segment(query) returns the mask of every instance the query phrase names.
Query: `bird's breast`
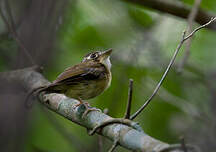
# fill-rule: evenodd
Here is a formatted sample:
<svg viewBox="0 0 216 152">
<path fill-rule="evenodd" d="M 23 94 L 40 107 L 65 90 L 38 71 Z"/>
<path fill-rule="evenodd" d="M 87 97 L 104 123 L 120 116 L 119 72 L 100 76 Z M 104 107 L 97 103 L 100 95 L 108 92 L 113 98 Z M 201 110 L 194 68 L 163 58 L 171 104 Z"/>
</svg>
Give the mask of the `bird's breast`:
<svg viewBox="0 0 216 152">
<path fill-rule="evenodd" d="M 109 87 L 111 82 L 111 73 L 106 73 L 103 78 L 94 80 L 90 80 L 84 81 L 80 83 L 77 83 L 77 84 L 70 87 L 65 94 L 66 94 L 66 96 L 77 99 L 80 98 L 84 100 L 93 98 L 99 95 Z"/>
</svg>

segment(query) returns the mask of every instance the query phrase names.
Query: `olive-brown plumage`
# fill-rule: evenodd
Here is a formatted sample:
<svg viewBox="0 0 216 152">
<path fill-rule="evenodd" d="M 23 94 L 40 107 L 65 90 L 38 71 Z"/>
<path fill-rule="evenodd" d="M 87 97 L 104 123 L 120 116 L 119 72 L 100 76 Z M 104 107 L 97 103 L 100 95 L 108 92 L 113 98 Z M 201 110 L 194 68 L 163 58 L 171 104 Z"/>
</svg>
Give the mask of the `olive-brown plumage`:
<svg viewBox="0 0 216 152">
<path fill-rule="evenodd" d="M 109 87 L 111 80 L 111 71 L 110 73 L 111 64 L 109 58 L 112 51 L 110 48 L 109 50 L 102 52 L 98 51 L 91 53 L 87 54 L 84 58 L 82 62 L 78 64 L 68 68 L 62 73 L 58 76 L 56 80 L 51 83 L 51 84 L 40 89 L 39 92 L 45 91 L 49 93 L 60 93 L 64 94 L 69 97 L 72 98 L 80 100 L 84 100 L 93 98 L 99 95 L 105 90 Z"/>
</svg>

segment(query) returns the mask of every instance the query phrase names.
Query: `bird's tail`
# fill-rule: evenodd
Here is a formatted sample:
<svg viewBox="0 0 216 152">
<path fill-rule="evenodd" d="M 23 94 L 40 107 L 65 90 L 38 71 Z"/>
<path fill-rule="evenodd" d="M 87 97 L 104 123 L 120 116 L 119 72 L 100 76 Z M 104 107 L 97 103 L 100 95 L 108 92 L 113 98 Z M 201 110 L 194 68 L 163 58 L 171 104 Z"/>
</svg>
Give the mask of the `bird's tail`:
<svg viewBox="0 0 216 152">
<path fill-rule="evenodd" d="M 34 100 L 29 100 L 31 96 L 38 97 L 38 96 L 41 92 L 46 91 L 46 88 L 47 90 L 48 86 L 42 86 L 37 88 L 36 88 L 30 91 L 27 95 L 25 99 L 25 105 L 28 109 L 32 107 L 33 103 Z"/>
</svg>

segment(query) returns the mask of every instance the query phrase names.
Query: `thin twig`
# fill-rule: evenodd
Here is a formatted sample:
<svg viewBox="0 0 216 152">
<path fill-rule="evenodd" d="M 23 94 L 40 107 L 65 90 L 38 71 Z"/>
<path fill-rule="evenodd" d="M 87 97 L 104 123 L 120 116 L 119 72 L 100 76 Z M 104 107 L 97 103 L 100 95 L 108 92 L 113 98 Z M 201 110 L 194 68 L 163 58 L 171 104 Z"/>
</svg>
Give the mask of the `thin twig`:
<svg viewBox="0 0 216 152">
<path fill-rule="evenodd" d="M 130 118 L 131 104 L 132 100 L 133 88 L 133 79 L 129 79 L 129 83 L 128 96 L 127 108 L 124 116 L 124 119 L 129 119 Z M 116 140 L 113 144 L 111 148 L 110 148 L 108 152 L 112 152 L 116 149 L 119 144 L 118 145 L 118 140 Z"/>
<path fill-rule="evenodd" d="M 129 83 L 128 98 L 127 107 L 124 118 L 127 119 L 131 118 L 130 117 L 131 107 L 132 98 L 133 90 L 133 79 L 131 79 L 130 78 Z"/>
<path fill-rule="evenodd" d="M 91 130 L 88 131 L 88 134 L 91 135 L 95 134 L 97 130 L 98 130 L 109 125 L 114 124 L 123 124 L 128 126 L 132 128 L 137 130 L 138 131 L 142 132 L 142 130 L 140 126 L 139 127 L 138 123 L 132 121 L 127 119 L 121 118 L 112 118 L 114 119 L 107 120 L 96 126 Z"/>
<path fill-rule="evenodd" d="M 98 150 L 99 152 L 103 152 L 103 146 L 104 148 L 103 143 L 104 143 L 103 139 L 101 135 L 98 135 Z M 108 108 L 105 108 L 103 111 L 104 114 L 108 114 L 109 111 Z"/>
<path fill-rule="evenodd" d="M 210 21 L 205 24 L 200 26 L 193 30 L 193 32 L 191 32 L 188 36 L 184 38 L 184 42 L 185 41 L 191 37 L 198 31 L 201 29 L 206 27 L 216 20 L 216 17 L 212 17 Z"/>
<path fill-rule="evenodd" d="M 184 137 L 181 137 L 181 142 L 182 148 L 184 152 L 188 152 L 188 151 L 186 146 Z"/>
<path fill-rule="evenodd" d="M 98 152 L 103 152 L 103 140 L 102 136 L 98 135 Z"/>
<path fill-rule="evenodd" d="M 169 104 L 170 104 L 181 110 L 183 112 L 184 112 L 189 115 L 193 118 L 198 119 L 202 119 L 200 120 L 206 119 L 196 107 L 187 101 L 182 98 L 179 97 L 174 95 L 171 93 L 166 89 L 162 86 L 160 88 L 160 92 L 157 93 L 158 97 L 159 97 L 163 100 Z M 145 84 L 147 85 L 147 89 L 152 90 L 152 86 L 155 86 L 157 84 L 154 80 L 149 77 L 147 77 Z"/>
<path fill-rule="evenodd" d="M 4 15 L 4 14 L 1 8 L 0 9 L 0 16 L 2 17 L 3 21 L 10 32 L 13 36 L 15 40 L 21 49 L 28 59 L 32 65 L 35 65 L 35 63 L 32 57 L 29 53 L 25 46 L 24 45 L 19 38 L 17 33 L 13 26 L 12 27 L 13 21 L 11 21 L 11 25 L 9 22 Z M 7 6 L 8 4 L 7 8 L 8 6 L 7 11 L 11 11 L 10 10 L 10 7 L 8 2 Z M 11 20 L 12 18 L 12 14 L 9 12 L 8 13 Z"/>
<path fill-rule="evenodd" d="M 175 52 L 168 66 L 161 79 L 154 90 L 152 94 L 148 99 L 138 111 L 133 114 L 130 118 L 132 121 L 135 117 L 136 118 L 137 115 L 143 111 L 143 110 L 150 102 L 156 94 L 158 91 L 161 85 L 169 71 L 171 67 L 174 62 L 177 55 L 184 41 L 185 35 L 185 30 L 183 33 L 182 39 Z"/>
<path fill-rule="evenodd" d="M 119 130 L 118 133 L 118 135 L 114 141 L 111 147 L 108 151 L 109 152 L 114 152 L 114 150 L 118 147 L 120 138 L 120 134 L 121 130 Z"/>
<path fill-rule="evenodd" d="M 212 23 L 212 22 L 216 20 L 216 17 L 213 18 L 207 23 L 201 26 L 200 26 L 197 28 L 187 36 L 185 37 L 186 32 L 184 30 L 182 37 L 182 38 L 175 51 L 173 56 L 170 61 L 161 79 L 154 90 L 152 94 L 142 106 L 130 117 L 130 120 L 132 120 L 136 118 L 151 101 L 153 98 L 157 93 L 161 85 L 166 77 L 174 62 L 178 53 L 184 42 L 194 35 L 196 32 Z"/>
<path fill-rule="evenodd" d="M 15 29 L 15 25 L 12 13 L 9 0 L 5 0 L 4 3 L 5 1 L 5 7 L 9 18 L 10 24 L 12 28 L 12 30 L 13 28 L 15 32 L 16 30 Z"/>
<path fill-rule="evenodd" d="M 113 144 L 111 148 L 110 148 L 108 152 L 112 152 L 116 149 L 119 144 L 118 145 L 118 140 L 116 140 Z"/>
<path fill-rule="evenodd" d="M 115 118 L 113 119 L 107 120 L 100 124 L 96 126 L 91 130 L 88 131 L 88 134 L 91 135 L 95 134 L 97 130 L 102 129 L 107 126 L 115 123 L 119 124 L 123 124 L 131 127 L 135 129 L 140 132 L 143 132 L 141 127 L 136 123 L 130 120 L 122 118 Z M 109 152 L 113 152 L 117 147 L 119 144 L 118 145 L 119 139 L 120 134 L 119 136 L 118 134 L 118 138 L 116 138 L 112 146 L 109 151 Z"/>
<path fill-rule="evenodd" d="M 124 119 L 129 119 L 130 118 L 131 104 L 132 100 L 133 86 L 133 79 L 129 79 L 129 83 L 128 98 L 127 107 L 124 117 Z M 110 148 L 108 152 L 113 152 L 117 147 L 119 145 L 118 142 L 119 139 L 116 139 L 113 144 L 111 148 Z"/>
<path fill-rule="evenodd" d="M 200 5 L 202 0 L 195 0 L 194 5 L 188 17 L 188 28 L 187 33 L 191 33 L 193 29 L 193 23 L 197 15 L 199 8 Z M 178 72 L 182 72 L 183 69 L 190 55 L 190 50 L 192 41 L 191 37 L 186 43 L 186 46 L 184 56 L 178 67 Z"/>
</svg>

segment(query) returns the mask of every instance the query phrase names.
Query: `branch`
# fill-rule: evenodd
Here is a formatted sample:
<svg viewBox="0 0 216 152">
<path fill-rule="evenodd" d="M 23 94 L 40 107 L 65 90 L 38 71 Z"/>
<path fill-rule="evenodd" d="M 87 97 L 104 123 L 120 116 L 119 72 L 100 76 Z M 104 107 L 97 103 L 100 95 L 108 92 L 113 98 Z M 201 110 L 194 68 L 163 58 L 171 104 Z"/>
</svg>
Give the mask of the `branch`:
<svg viewBox="0 0 216 152">
<path fill-rule="evenodd" d="M 184 137 L 181 137 L 181 142 L 182 148 L 184 152 L 188 152 L 187 147 L 185 145 L 185 141 Z"/>
<path fill-rule="evenodd" d="M 132 101 L 133 85 L 133 79 L 130 79 L 129 82 L 128 96 L 127 107 L 125 112 L 124 119 L 118 120 L 119 123 L 122 123 L 121 120 L 128 121 L 127 119 L 130 119 L 131 105 Z M 109 150 L 108 152 L 112 152 L 116 149 L 119 144 L 118 145 L 119 137 L 117 137 L 117 138 L 114 142 L 112 146 Z M 116 122 L 114 121 L 111 122 L 107 124 L 110 124 Z M 131 123 L 129 126 L 133 126 Z M 104 127 L 100 125 L 99 127 Z M 130 120 L 129 122 L 131 122 Z"/>
<path fill-rule="evenodd" d="M 148 7 L 161 12 L 166 13 L 179 17 L 186 19 L 187 19 L 191 11 L 191 7 L 190 7 L 187 5 L 183 4 L 183 3 L 176 0 L 175 1 L 173 0 L 122 0 L 131 3 L 137 4 L 143 6 Z M 197 15 L 195 19 L 195 21 L 201 25 L 204 24 L 209 21 L 212 17 L 216 16 L 216 14 L 213 14 L 208 12 L 201 9 L 199 9 Z M 216 31 L 216 23 L 214 23 L 207 27 L 208 28 L 212 30 Z"/>
<path fill-rule="evenodd" d="M 165 79 L 173 64 L 175 60 L 177 55 L 181 48 L 184 42 L 190 38 L 198 31 L 201 29 L 206 27 L 216 20 L 216 16 L 215 18 L 211 18 L 211 20 L 207 23 L 201 26 L 200 26 L 197 28 L 187 36 L 185 36 L 186 32 L 184 30 L 182 37 L 182 38 L 174 53 L 174 54 L 167 67 L 161 79 L 154 90 L 152 94 L 142 106 L 130 117 L 130 120 L 132 120 L 136 118 L 145 108 L 152 100 L 157 93 L 161 85 Z"/>
<path fill-rule="evenodd" d="M 129 83 L 128 98 L 127 107 L 124 118 L 127 119 L 131 118 L 130 117 L 131 107 L 132 98 L 133 90 L 133 79 L 131 79 L 130 78 Z"/>
<path fill-rule="evenodd" d="M 104 143 L 102 136 L 99 135 L 98 138 L 98 152 L 103 152 L 103 149 L 104 145 L 103 147 Z M 109 110 L 108 108 L 105 108 L 103 111 L 104 114 L 108 114 Z"/>
<path fill-rule="evenodd" d="M 40 97 L 41 98 L 40 102 L 48 108 L 53 111 L 71 121 L 79 125 L 88 129 L 92 129 L 102 123 L 109 120 L 115 119 L 103 113 L 97 111 L 93 111 L 89 113 L 86 117 L 82 118 L 82 115 L 85 110 L 83 105 L 74 109 L 74 106 L 79 102 L 75 100 L 68 98 L 63 95 L 59 94 L 41 94 Z M 119 139 L 118 144 L 125 148 L 136 151 L 143 151 L 147 152 L 151 151 L 158 152 L 168 147 L 172 146 L 168 144 L 155 139 L 149 136 L 144 133 L 132 128 L 122 124 L 113 124 L 106 126 L 100 132 L 98 129 L 97 133 L 115 142 L 118 134 L 119 134 Z M 41 74 L 35 71 L 31 68 L 27 68 L 25 69 L 0 73 L 0 79 L 3 79 L 5 81 L 18 81 L 22 82 L 24 89 L 31 90 L 38 87 L 46 85 L 49 83 Z"/>
<path fill-rule="evenodd" d="M 111 148 L 110 148 L 108 152 L 112 152 L 117 148 L 118 144 L 118 140 L 114 141 L 114 143 Z"/>
</svg>

